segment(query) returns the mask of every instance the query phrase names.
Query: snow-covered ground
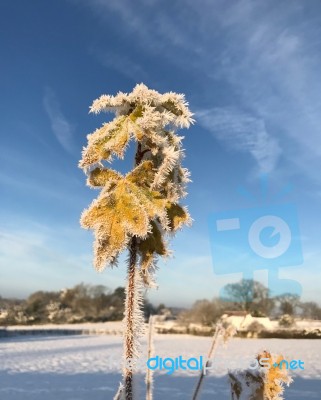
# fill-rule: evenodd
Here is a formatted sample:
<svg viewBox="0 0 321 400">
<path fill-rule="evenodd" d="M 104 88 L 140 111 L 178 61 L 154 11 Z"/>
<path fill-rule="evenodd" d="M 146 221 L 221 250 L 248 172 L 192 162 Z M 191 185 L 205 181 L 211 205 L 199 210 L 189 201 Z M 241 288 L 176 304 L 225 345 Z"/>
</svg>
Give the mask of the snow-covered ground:
<svg viewBox="0 0 321 400">
<path fill-rule="evenodd" d="M 92 336 L 29 336 L 5 338 L 0 338 L 0 400 L 107 400 L 112 399 L 121 377 L 121 369 L 120 362 L 122 350 L 121 337 L 116 335 Z M 218 364 L 205 379 L 201 399 L 206 400 L 226 400 L 230 398 L 226 374 L 228 366 L 233 367 L 253 358 L 258 351 L 266 349 L 275 353 L 281 353 L 287 360 L 302 359 L 305 369 L 291 372 L 295 382 L 285 391 L 285 399 L 294 400 L 321 399 L 321 340 L 243 339 L 233 338 L 226 347 L 220 346 L 217 353 Z M 162 357 L 177 357 L 181 355 L 185 358 L 198 357 L 207 353 L 212 338 L 183 335 L 155 335 L 155 353 Z M 163 371 L 155 373 L 155 392 L 154 400 L 173 399 L 190 399 L 198 375 L 197 371 L 178 371 L 169 376 Z M 136 384 L 141 389 L 137 399 L 144 400 L 143 384 L 144 374 L 142 369 Z M 146 357 L 146 344 L 144 340 L 142 348 L 144 357 Z"/>
<path fill-rule="evenodd" d="M 107 333 L 112 332 L 120 334 L 123 326 L 122 321 L 107 321 L 109 322 L 95 323 L 85 323 L 61 324 L 25 325 L 13 325 L 6 327 L 0 325 L 0 329 L 4 328 L 8 331 L 13 331 L 50 330 L 62 331 L 63 330 L 87 330 L 91 332 L 98 332 Z"/>
</svg>

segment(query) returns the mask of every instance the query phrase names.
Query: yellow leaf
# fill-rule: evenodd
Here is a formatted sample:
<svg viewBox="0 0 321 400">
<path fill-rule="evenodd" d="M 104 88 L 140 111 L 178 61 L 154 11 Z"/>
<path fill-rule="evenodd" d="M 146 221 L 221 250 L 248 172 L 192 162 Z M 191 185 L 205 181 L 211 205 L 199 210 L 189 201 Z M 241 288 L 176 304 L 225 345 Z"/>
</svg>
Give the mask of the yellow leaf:
<svg viewBox="0 0 321 400">
<path fill-rule="evenodd" d="M 155 255 L 159 255 L 163 256 L 167 254 L 167 250 L 164 242 L 162 236 L 161 232 L 153 220 L 151 223 L 152 228 L 152 232 L 148 234 L 146 239 L 140 241 L 138 246 L 141 257 L 141 265 L 142 269 L 148 269 L 152 263 Z"/>
<path fill-rule="evenodd" d="M 188 213 L 186 212 L 184 208 L 177 204 L 172 203 L 168 203 L 166 206 L 167 212 L 167 216 L 169 220 L 169 226 L 172 231 L 176 231 L 178 229 L 184 224 L 188 224 L 190 221 L 190 217 Z"/>
<path fill-rule="evenodd" d="M 121 174 L 111 169 L 107 169 L 95 168 L 94 170 L 90 172 L 89 176 L 87 181 L 88 185 L 95 187 L 100 187 L 104 186 L 110 181 L 116 182 L 122 178 Z"/>
<path fill-rule="evenodd" d="M 152 161 L 143 161 L 142 163 L 138 165 L 135 169 L 126 176 L 126 179 L 134 184 L 138 185 L 139 186 L 143 186 L 143 185 L 148 187 L 152 184 L 155 174 L 155 170 L 154 170 Z"/>
<path fill-rule="evenodd" d="M 109 123 L 105 124 L 90 135 L 88 135 L 88 144 L 82 153 L 82 159 L 79 163 L 80 168 L 87 168 L 91 165 L 102 161 L 103 160 L 110 161 L 112 153 L 121 158 L 123 157 L 123 153 L 130 138 L 128 130 L 128 117 L 124 116 L 120 116 L 115 120 Z"/>
<path fill-rule="evenodd" d="M 100 226 L 95 232 L 94 260 L 94 264 L 95 268 L 99 271 L 103 270 L 107 263 L 112 263 L 115 259 L 120 251 L 123 249 L 127 242 L 127 238 L 126 233 L 122 225 L 117 222 L 119 221 L 115 221 L 109 225 L 107 230 L 105 225 Z"/>
</svg>

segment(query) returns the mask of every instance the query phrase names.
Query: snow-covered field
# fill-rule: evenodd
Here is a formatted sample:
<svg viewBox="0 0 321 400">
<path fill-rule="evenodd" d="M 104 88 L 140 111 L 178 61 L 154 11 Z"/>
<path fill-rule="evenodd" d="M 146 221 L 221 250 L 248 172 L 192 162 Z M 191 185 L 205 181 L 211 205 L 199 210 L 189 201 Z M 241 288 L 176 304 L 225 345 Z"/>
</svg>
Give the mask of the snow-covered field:
<svg viewBox="0 0 321 400">
<path fill-rule="evenodd" d="M 0 339 L 0 400 L 107 400 L 112 399 L 121 377 L 120 361 L 122 352 L 121 337 L 116 335 L 92 336 L 25 336 Z M 321 340 L 242 339 L 235 338 L 230 341 L 225 349 L 222 345 L 218 350 L 217 359 L 221 361 L 205 379 L 201 399 L 206 400 L 225 400 L 230 399 L 226 375 L 228 366 L 233 367 L 247 359 L 252 359 L 258 351 L 266 349 L 276 353 L 280 353 L 287 359 L 301 359 L 304 363 L 305 369 L 291 372 L 295 382 L 285 391 L 285 399 L 294 400 L 321 399 Z M 162 357 L 198 357 L 207 353 L 211 339 L 207 337 L 196 337 L 184 335 L 155 335 L 155 353 Z M 179 371 L 170 376 L 163 371 L 155 374 L 155 400 L 172 399 L 190 399 L 198 375 L 197 371 Z M 137 399 L 144 399 L 143 384 L 144 375 L 142 369 L 136 384 L 141 389 Z M 143 342 L 143 356 L 146 357 L 146 343 Z"/>
</svg>

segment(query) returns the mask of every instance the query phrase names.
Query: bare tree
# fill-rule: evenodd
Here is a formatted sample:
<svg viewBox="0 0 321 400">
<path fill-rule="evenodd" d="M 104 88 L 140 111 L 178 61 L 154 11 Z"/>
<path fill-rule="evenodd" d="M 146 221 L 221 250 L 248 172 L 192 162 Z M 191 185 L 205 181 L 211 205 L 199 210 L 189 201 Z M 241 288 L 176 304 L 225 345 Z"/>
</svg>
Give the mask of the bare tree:
<svg viewBox="0 0 321 400">
<path fill-rule="evenodd" d="M 298 306 L 302 311 L 303 316 L 306 318 L 321 320 L 321 308 L 317 303 L 313 302 L 300 302 Z"/>
<path fill-rule="evenodd" d="M 224 288 L 225 300 L 231 302 L 236 303 L 242 310 L 249 311 L 253 310 L 256 306 L 256 308 L 260 305 L 268 308 L 267 300 L 269 299 L 269 291 L 264 285 L 259 282 L 249 279 L 244 279 L 237 283 L 227 284 Z"/>
<path fill-rule="evenodd" d="M 223 313 L 224 308 L 223 307 L 223 303 L 217 299 L 214 299 L 211 301 L 205 299 L 203 300 L 199 300 L 195 302 L 190 310 L 183 311 L 179 316 L 180 321 L 187 324 L 190 323 L 199 323 L 206 326 L 212 326 L 220 318 Z"/>
<path fill-rule="evenodd" d="M 285 293 L 284 294 L 277 296 L 275 299 L 279 306 L 280 310 L 282 314 L 292 315 L 296 312 L 295 311 L 299 304 L 299 300 L 300 298 L 297 294 Z"/>
</svg>

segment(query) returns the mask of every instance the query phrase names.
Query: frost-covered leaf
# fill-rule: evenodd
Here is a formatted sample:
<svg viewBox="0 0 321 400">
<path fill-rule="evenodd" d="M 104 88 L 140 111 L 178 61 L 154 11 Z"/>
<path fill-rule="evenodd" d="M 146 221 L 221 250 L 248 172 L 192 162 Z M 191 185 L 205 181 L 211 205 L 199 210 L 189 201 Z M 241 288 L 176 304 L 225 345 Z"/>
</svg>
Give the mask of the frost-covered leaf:
<svg viewBox="0 0 321 400">
<path fill-rule="evenodd" d="M 167 213 L 167 217 L 169 222 L 169 226 L 170 230 L 175 232 L 177 230 L 184 224 L 188 225 L 191 223 L 191 219 L 189 214 L 185 208 L 177 204 L 171 203 L 167 203 L 166 207 Z"/>
<path fill-rule="evenodd" d="M 120 116 L 113 121 L 104 125 L 88 136 L 88 145 L 83 150 L 82 155 L 82 159 L 79 163 L 80 168 L 86 169 L 93 165 L 105 160 L 106 161 L 110 161 L 113 154 L 121 158 L 123 157 L 125 149 L 130 139 L 130 135 L 128 129 L 128 116 Z"/>
<path fill-rule="evenodd" d="M 152 265 L 155 255 L 163 256 L 167 255 L 167 249 L 161 232 L 156 223 L 153 221 L 151 222 L 152 230 L 145 239 L 140 241 L 138 246 L 141 259 L 141 269 L 147 269 Z"/>
<path fill-rule="evenodd" d="M 131 172 L 127 175 L 127 180 L 137 185 L 146 187 L 150 187 L 153 181 L 155 174 L 155 169 L 154 169 L 152 161 L 145 161 L 140 164 Z"/>
<path fill-rule="evenodd" d="M 94 187 L 101 187 L 105 186 L 108 182 L 116 182 L 122 178 L 121 174 L 111 169 L 99 168 L 95 168 L 95 169 L 91 171 L 88 177 L 87 182 L 88 185 Z"/>
<path fill-rule="evenodd" d="M 166 200 L 161 196 L 159 192 L 148 189 L 148 183 L 152 181 L 153 175 L 150 162 L 144 162 L 125 177 L 121 178 L 120 175 L 111 170 L 94 170 L 92 179 L 93 183 L 98 184 L 112 180 L 114 184 L 103 190 L 101 194 L 82 215 L 81 220 L 82 226 L 87 229 L 93 229 L 95 232 L 95 265 L 97 269 L 102 269 L 105 264 L 112 263 L 115 258 L 128 242 L 129 237 L 135 236 L 144 239 L 152 229 L 150 222 L 153 218 L 158 217 L 164 214 L 164 208 Z"/>
</svg>

